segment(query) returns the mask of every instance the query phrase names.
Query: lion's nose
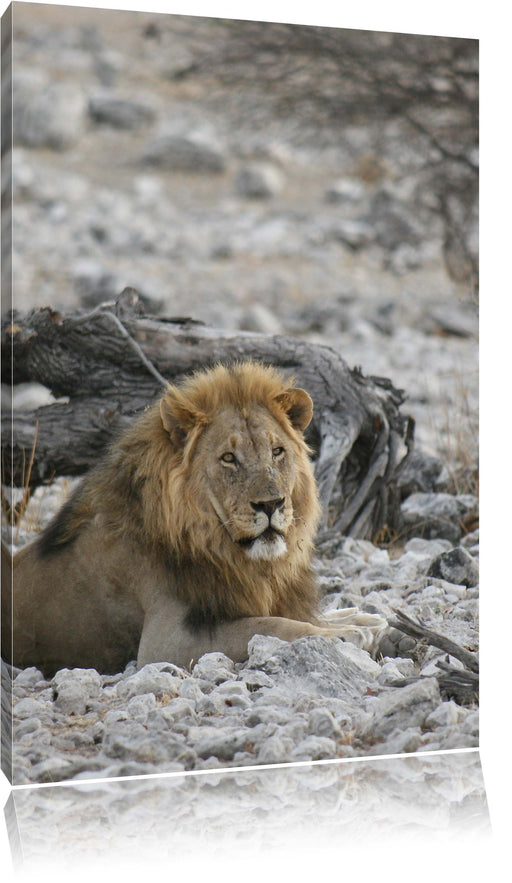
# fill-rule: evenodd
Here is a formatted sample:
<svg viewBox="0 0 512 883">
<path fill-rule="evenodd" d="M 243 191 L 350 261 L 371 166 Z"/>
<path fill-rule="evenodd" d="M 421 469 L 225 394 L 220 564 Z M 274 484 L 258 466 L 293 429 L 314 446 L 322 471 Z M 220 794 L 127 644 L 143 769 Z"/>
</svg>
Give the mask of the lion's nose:
<svg viewBox="0 0 512 883">
<path fill-rule="evenodd" d="M 254 502 L 251 501 L 251 506 L 255 512 L 263 512 L 268 516 L 269 522 L 276 510 L 283 507 L 285 500 L 284 498 L 279 498 L 277 499 L 265 500 Z"/>
</svg>

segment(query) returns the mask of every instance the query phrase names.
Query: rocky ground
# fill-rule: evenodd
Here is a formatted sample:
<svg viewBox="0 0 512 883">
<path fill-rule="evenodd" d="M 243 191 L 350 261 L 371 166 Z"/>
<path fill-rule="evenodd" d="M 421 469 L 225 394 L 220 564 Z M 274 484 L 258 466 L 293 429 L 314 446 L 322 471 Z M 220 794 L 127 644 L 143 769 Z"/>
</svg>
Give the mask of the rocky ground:
<svg viewBox="0 0 512 883">
<path fill-rule="evenodd" d="M 390 379 L 409 394 L 404 408 L 416 418 L 419 458 L 404 482 L 404 531 L 385 546 L 338 537 L 319 545 L 316 563 L 325 611 L 351 605 L 390 616 L 397 607 L 473 651 L 478 644 L 477 313 L 474 273 L 477 231 L 476 202 L 471 198 L 476 162 L 474 120 L 467 108 L 474 95 L 477 61 L 472 42 L 419 38 L 421 45 L 397 43 L 392 36 L 337 32 L 335 49 L 312 56 L 286 32 L 266 41 L 223 21 L 20 5 L 15 7 L 13 196 L 14 306 L 90 307 L 119 293 L 126 284 L 138 288 L 150 309 L 164 315 L 189 315 L 219 327 L 289 333 L 336 348 L 350 365 Z M 309 638 L 291 644 L 255 637 L 247 664 L 236 665 L 218 653 L 204 657 L 188 672 L 163 664 L 104 677 L 93 671 L 60 672 L 48 683 L 35 669 L 14 673 L 15 784 L 137 773 L 470 747 L 478 744 L 477 708 L 458 704 L 439 689 L 438 650 L 421 646 L 414 656 L 373 658 L 348 644 Z M 14 539 L 22 544 L 47 521 L 67 490 L 66 481 L 38 490 Z M 14 389 L 14 407 L 28 407 L 49 397 L 44 389 Z M 414 58 L 430 60 L 428 88 L 418 91 Z M 400 100 L 392 104 L 382 84 L 393 82 Z M 365 57 L 372 58 L 374 81 L 364 80 Z"/>
<path fill-rule="evenodd" d="M 475 702 L 459 704 L 439 685 L 437 662 L 447 655 L 432 647 L 417 645 L 410 653 L 411 643 L 406 636 L 398 646 L 398 656 L 387 657 L 385 645 L 376 660 L 351 644 L 320 638 L 304 638 L 289 644 L 276 638 L 257 636 L 251 640 L 248 662 L 237 665 L 221 653 L 205 654 L 188 672 L 167 663 L 150 664 L 137 671 L 135 661 L 117 676 L 102 676 L 93 670 L 62 670 L 49 682 L 34 668 L 14 672 L 13 691 L 15 784 L 239 766 L 473 747 L 478 746 L 478 712 Z M 478 649 L 478 535 L 478 530 L 458 540 L 411 538 L 398 556 L 369 542 L 340 537 L 320 545 L 316 562 L 324 613 L 351 605 L 392 618 L 399 608 L 468 649 Z M 55 507 L 56 487 L 52 501 L 38 516 L 47 519 Z M 450 657 L 451 663 L 462 669 L 462 664 Z M 37 496 L 30 508 L 38 507 Z"/>
</svg>

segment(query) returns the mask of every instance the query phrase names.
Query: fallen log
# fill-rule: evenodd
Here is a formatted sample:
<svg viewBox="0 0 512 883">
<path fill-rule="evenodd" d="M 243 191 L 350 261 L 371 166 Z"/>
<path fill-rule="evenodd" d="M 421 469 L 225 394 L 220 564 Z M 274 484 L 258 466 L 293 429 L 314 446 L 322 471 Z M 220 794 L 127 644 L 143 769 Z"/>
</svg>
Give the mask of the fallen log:
<svg viewBox="0 0 512 883">
<path fill-rule="evenodd" d="M 28 484 L 33 487 L 60 475 L 80 475 L 93 465 L 114 434 L 158 396 L 167 382 L 177 383 L 186 375 L 219 362 L 253 359 L 275 366 L 309 392 L 316 408 L 307 438 L 312 449 L 323 512 L 323 526 L 354 536 L 372 538 L 383 528 L 394 529 L 398 524 L 400 497 L 396 484 L 413 444 L 413 421 L 399 410 L 406 396 L 385 378 L 365 377 L 359 368 L 349 369 L 340 355 L 331 349 L 288 336 L 214 330 L 188 318 L 167 319 L 146 315 L 136 291 L 127 288 L 114 302 L 103 304 L 89 312 L 75 312 L 64 315 L 49 308 L 38 308 L 24 314 L 12 310 L 2 321 L 2 371 L 4 383 L 38 382 L 46 386 L 59 401 L 30 412 L 18 412 L 2 425 L 3 483 L 19 486 L 27 482 L 26 465 L 33 452 L 33 462 Z M 37 426 L 37 445 L 32 451 Z"/>
</svg>

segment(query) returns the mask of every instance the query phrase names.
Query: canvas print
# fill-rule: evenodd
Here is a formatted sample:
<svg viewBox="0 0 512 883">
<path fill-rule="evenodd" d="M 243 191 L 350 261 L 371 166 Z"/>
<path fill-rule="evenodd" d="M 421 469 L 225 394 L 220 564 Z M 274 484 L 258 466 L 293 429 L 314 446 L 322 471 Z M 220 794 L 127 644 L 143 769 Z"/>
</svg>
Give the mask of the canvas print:
<svg viewBox="0 0 512 883">
<path fill-rule="evenodd" d="M 478 747 L 478 41 L 467 39 L 14 2 L 2 19 L 2 768 L 12 784 L 21 785 L 407 754 Z"/>
</svg>

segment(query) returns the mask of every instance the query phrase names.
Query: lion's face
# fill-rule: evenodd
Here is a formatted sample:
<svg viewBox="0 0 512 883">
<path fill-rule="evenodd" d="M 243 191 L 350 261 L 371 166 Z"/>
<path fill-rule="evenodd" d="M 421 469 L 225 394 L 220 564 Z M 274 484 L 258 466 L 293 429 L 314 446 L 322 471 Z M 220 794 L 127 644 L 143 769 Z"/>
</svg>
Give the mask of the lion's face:
<svg viewBox="0 0 512 883">
<path fill-rule="evenodd" d="M 256 405 L 243 413 L 231 407 L 220 412 L 202 435 L 195 454 L 196 466 L 202 475 L 203 505 L 209 505 L 232 541 L 240 546 L 249 558 L 271 560 L 286 553 L 286 538 L 294 517 L 292 494 L 296 481 L 296 452 L 293 441 L 266 408 Z"/>
<path fill-rule="evenodd" d="M 270 369 L 248 363 L 228 371 L 220 367 L 190 380 L 181 388 L 171 387 L 159 406 L 163 425 L 179 458 L 179 464 L 174 472 L 181 484 L 172 496 L 181 498 L 181 505 L 174 510 L 176 523 L 182 513 L 182 526 L 175 529 L 177 537 L 183 530 L 194 544 L 226 559 L 253 562 L 280 559 L 288 552 L 296 558 L 298 553 L 307 555 L 318 518 L 316 489 L 303 433 L 312 418 L 313 402 L 305 391 L 285 384 L 280 376 Z"/>
</svg>

